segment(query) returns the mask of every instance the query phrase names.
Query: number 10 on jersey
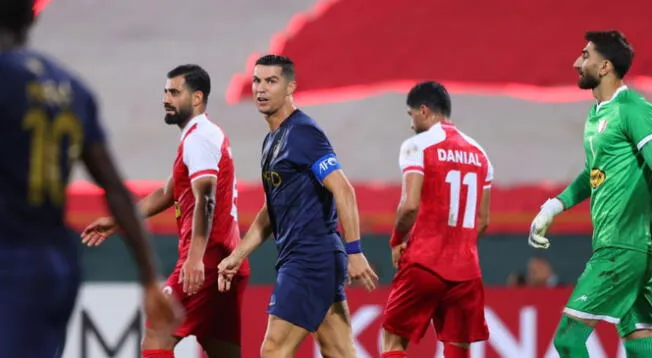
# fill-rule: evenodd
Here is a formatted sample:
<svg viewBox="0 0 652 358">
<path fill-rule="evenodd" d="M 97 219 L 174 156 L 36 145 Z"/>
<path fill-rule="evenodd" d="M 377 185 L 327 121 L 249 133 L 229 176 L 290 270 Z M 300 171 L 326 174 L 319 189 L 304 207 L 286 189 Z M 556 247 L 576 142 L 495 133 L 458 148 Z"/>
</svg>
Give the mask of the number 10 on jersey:
<svg viewBox="0 0 652 358">
<path fill-rule="evenodd" d="M 476 219 L 477 197 L 478 189 L 477 176 L 474 172 L 463 174 L 458 170 L 450 170 L 446 176 L 445 181 L 449 186 L 450 193 L 449 200 L 449 204 L 448 225 L 452 227 L 459 227 L 459 222 L 461 199 L 461 194 L 462 190 L 466 190 L 466 199 L 464 205 L 464 210 L 462 220 L 462 228 L 472 229 L 475 227 Z"/>
</svg>

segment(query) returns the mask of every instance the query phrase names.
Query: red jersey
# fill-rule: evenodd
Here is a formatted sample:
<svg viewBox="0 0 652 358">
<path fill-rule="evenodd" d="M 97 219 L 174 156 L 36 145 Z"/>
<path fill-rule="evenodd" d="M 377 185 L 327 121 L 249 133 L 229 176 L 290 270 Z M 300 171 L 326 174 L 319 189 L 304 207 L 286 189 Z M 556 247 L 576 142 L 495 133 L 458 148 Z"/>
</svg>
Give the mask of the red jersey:
<svg viewBox="0 0 652 358">
<path fill-rule="evenodd" d="M 205 176 L 212 176 L 217 178 L 217 183 L 214 213 L 211 232 L 204 259 L 205 265 L 216 266 L 225 257 L 231 253 L 241 239 L 237 222 L 237 185 L 235 175 L 235 170 L 230 147 L 229 139 L 219 127 L 202 114 L 190 120 L 182 132 L 181 140 L 173 168 L 173 192 L 179 239 L 178 247 L 179 259 L 176 266 L 181 266 L 187 257 L 192 235 L 192 225 L 195 200 L 191 186 L 192 181 Z M 242 264 L 241 273 L 249 273 L 248 261 Z"/>
<path fill-rule="evenodd" d="M 481 274 L 477 246 L 478 232 L 477 228 L 479 207 L 484 189 L 490 189 L 493 178 L 493 169 L 487 155 L 477 142 L 460 131 L 449 121 L 436 124 L 427 131 L 414 136 L 405 141 L 401 146 L 399 163 L 403 173 L 418 173 L 424 176 L 420 205 L 415 224 L 410 234 L 404 257 L 405 262 L 410 262 L 422 265 L 449 281 L 462 281 L 480 278 Z"/>
</svg>

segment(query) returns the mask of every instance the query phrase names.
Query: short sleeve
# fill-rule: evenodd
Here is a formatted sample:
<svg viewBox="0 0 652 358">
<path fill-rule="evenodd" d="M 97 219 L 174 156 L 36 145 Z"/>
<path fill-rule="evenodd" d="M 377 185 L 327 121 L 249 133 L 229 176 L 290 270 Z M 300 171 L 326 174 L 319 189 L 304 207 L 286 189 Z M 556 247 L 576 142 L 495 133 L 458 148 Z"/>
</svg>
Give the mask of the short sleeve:
<svg viewBox="0 0 652 358">
<path fill-rule="evenodd" d="M 488 189 L 491 188 L 493 182 L 494 176 L 494 170 L 493 166 L 490 161 L 489 158 L 486 158 L 487 166 L 487 173 L 483 186 L 484 189 Z"/>
<path fill-rule="evenodd" d="M 86 116 L 83 121 L 84 129 L 84 145 L 87 146 L 91 144 L 100 142 L 102 144 L 105 140 L 105 135 L 100 122 L 99 115 L 98 107 L 94 97 L 91 93 L 87 93 L 85 108 L 85 112 Z"/>
<path fill-rule="evenodd" d="M 628 136 L 636 146 L 639 151 L 649 142 L 652 141 L 652 104 L 645 102 L 632 104 L 626 108 L 621 108 L 621 111 L 624 111 L 623 115 L 625 122 L 625 131 Z"/>
<path fill-rule="evenodd" d="M 217 177 L 218 173 L 218 166 L 221 159 L 221 143 L 224 139 L 217 141 L 213 141 L 198 133 L 192 133 L 185 138 L 183 145 L 183 162 L 187 167 L 189 176 L 191 181 L 202 177 L 209 176 Z"/>
<path fill-rule="evenodd" d="M 412 173 L 416 173 L 423 174 L 424 170 L 423 149 L 415 142 L 413 138 L 411 138 L 403 142 L 401 146 L 399 157 L 399 165 L 401 170 L 403 174 Z"/>
<path fill-rule="evenodd" d="M 298 148 L 297 157 L 299 164 L 310 166 L 312 172 L 316 178 L 321 183 L 331 172 L 342 168 L 331 145 L 324 132 L 316 126 L 312 125 L 301 125 L 294 128 L 292 140 Z"/>
</svg>

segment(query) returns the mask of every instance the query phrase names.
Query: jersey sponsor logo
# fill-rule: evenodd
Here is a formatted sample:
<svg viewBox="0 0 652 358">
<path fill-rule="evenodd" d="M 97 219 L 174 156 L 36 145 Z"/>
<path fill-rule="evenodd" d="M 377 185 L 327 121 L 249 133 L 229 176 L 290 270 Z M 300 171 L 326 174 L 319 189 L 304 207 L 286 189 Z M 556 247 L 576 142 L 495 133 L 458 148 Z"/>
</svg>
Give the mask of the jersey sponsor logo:
<svg viewBox="0 0 652 358">
<path fill-rule="evenodd" d="M 590 185 L 591 185 L 593 189 L 597 189 L 604 181 L 606 179 L 606 175 L 605 172 L 599 169 L 592 169 L 590 173 Z"/>
<path fill-rule="evenodd" d="M 277 172 L 273 171 L 263 171 L 262 176 L 263 180 L 268 186 L 277 187 L 281 185 L 282 183 L 282 179 L 281 175 Z"/>
<path fill-rule="evenodd" d="M 177 201 L 174 202 L 175 218 L 178 219 L 181 217 L 181 212 L 180 203 Z"/>
<path fill-rule="evenodd" d="M 601 120 L 600 120 L 598 124 L 598 133 L 603 133 L 607 126 L 607 120 L 603 120 L 605 119 Z"/>
<path fill-rule="evenodd" d="M 439 148 L 437 151 L 439 161 L 459 163 L 460 164 L 464 164 L 473 165 L 478 167 L 482 166 L 478 155 L 479 154 L 460 150 L 456 150 Z"/>
</svg>

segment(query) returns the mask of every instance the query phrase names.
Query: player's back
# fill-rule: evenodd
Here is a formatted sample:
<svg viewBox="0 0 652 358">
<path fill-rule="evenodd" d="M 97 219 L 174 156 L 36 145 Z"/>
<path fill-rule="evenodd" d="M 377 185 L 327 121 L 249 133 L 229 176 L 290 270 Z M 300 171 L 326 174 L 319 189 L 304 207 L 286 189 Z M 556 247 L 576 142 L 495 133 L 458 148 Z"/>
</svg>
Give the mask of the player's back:
<svg viewBox="0 0 652 358">
<path fill-rule="evenodd" d="M 446 279 L 456 281 L 467 280 L 481 277 L 477 251 L 478 225 L 478 215 L 483 189 L 490 187 L 493 174 L 493 169 L 484 151 L 476 141 L 462 133 L 450 122 L 446 121 L 435 125 L 428 130 L 409 139 L 403 144 L 401 152 L 401 166 L 404 172 L 418 172 L 424 175 L 420 206 L 416 221 L 408 242 L 405 259 L 422 265 L 431 269 Z"/>
<path fill-rule="evenodd" d="M 0 243 L 11 244 L 51 243 L 55 240 L 74 241 L 64 223 L 66 189 L 72 165 L 80 155 L 87 140 L 101 137 L 93 96 L 73 76 L 43 56 L 28 50 L 0 51 L 0 76 L 2 83 L 0 96 Z"/>
</svg>

